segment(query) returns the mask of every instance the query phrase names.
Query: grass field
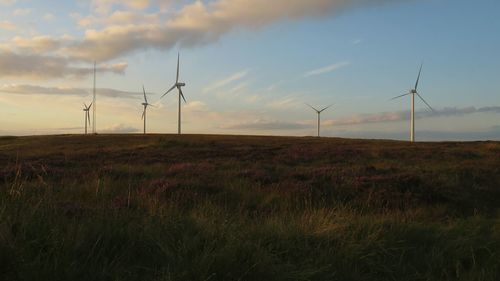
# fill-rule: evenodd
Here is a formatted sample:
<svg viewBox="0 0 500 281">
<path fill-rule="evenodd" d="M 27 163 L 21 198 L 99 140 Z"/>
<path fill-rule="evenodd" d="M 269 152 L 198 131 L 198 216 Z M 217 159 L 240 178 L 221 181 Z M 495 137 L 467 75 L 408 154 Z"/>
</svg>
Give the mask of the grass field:
<svg viewBox="0 0 500 281">
<path fill-rule="evenodd" d="M 444 143 L 426 143 L 410 144 L 406 142 L 305 138 L 223 136 L 105 135 L 92 136 L 0 137 L 0 280 L 325 280 L 500 280 L 500 142 Z"/>
</svg>

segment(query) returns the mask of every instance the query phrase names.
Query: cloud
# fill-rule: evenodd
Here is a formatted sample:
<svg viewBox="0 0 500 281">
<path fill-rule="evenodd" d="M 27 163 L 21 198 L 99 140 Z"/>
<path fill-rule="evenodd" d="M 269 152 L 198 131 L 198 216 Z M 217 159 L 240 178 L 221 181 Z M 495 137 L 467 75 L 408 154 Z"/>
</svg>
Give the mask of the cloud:
<svg viewBox="0 0 500 281">
<path fill-rule="evenodd" d="M 274 120 L 257 119 L 256 121 L 236 124 L 220 127 L 224 129 L 243 130 L 291 130 L 306 129 L 311 127 L 310 125 L 306 124 L 290 122 L 286 122 Z"/>
<path fill-rule="evenodd" d="M 18 1 L 16 0 L 0 0 L 0 5 L 9 6 L 14 4 Z"/>
<path fill-rule="evenodd" d="M 177 46 L 190 47 L 202 45 L 216 41 L 222 36 L 235 29 L 246 29 L 255 30 L 282 21 L 293 21 L 308 18 L 316 18 L 325 17 L 342 12 L 350 8 L 378 5 L 382 3 L 397 2 L 402 0 L 358 0 L 354 1 L 338 0 L 274 0 L 273 5 L 269 5 L 269 0 L 215 0 L 206 2 L 200 1 L 185 5 L 177 11 L 168 13 L 168 19 L 159 19 L 157 14 L 148 14 L 143 12 L 137 15 L 129 11 L 115 12 L 109 16 L 108 14 L 114 6 L 124 6 L 133 10 L 140 11 L 150 5 L 150 1 L 132 0 L 127 1 L 107 0 L 93 0 L 92 7 L 100 18 L 80 18 L 80 24 L 84 26 L 92 25 L 96 21 L 107 25 L 101 29 L 87 29 L 83 39 L 62 41 L 56 52 L 63 56 L 88 61 L 109 61 L 139 50 L 151 49 L 166 50 Z M 142 19 L 151 17 L 149 21 L 126 22 L 135 18 Z M 166 1 L 156 1 L 158 5 Z"/>
<path fill-rule="evenodd" d="M 83 38 L 44 36 L 35 36 L 31 38 L 15 38 L 6 42 L 0 42 L 0 77 L 19 77 L 25 79 L 46 79 L 79 77 L 89 74 L 89 69 L 79 65 L 86 62 L 109 62 L 138 51 L 151 49 L 160 50 L 167 50 L 178 47 L 193 47 L 212 43 L 233 30 L 256 30 L 283 21 L 295 21 L 311 18 L 320 18 L 338 14 L 346 10 L 363 6 L 370 6 L 410 0 L 357 0 L 353 1 L 341 0 L 274 0 L 271 6 L 268 0 L 225 0 L 195 1 L 188 4 L 180 0 L 91 0 L 90 7 L 94 14 L 84 17 L 75 14 L 71 16 L 78 20 L 80 26 L 85 28 Z M 215 89 L 242 78 L 246 73 L 240 72 L 240 76 L 228 77 L 228 81 L 220 80 L 218 84 L 210 85 Z M 122 74 L 125 70 L 126 64 L 107 69 L 108 72 Z M 32 12 L 28 9 L 18 9 L 13 12 L 18 15 L 25 15 Z M 165 12 L 165 8 L 173 3 L 181 3 L 181 5 L 171 5 L 179 8 Z M 322 72 L 333 71 L 334 65 L 329 69 L 315 70 Z M 11 4 L 15 1 L 0 0 L 4 4 Z M 13 26 L 4 23 L 4 27 L 13 28 Z"/>
<path fill-rule="evenodd" d="M 304 74 L 304 77 L 308 77 L 315 76 L 328 73 L 335 71 L 339 69 L 350 65 L 350 62 L 340 62 L 328 66 L 313 70 L 309 71 Z"/>
<path fill-rule="evenodd" d="M 187 112 L 205 112 L 209 109 L 208 108 L 207 104 L 201 101 L 190 101 L 192 102 L 188 102 L 184 107 L 184 111 Z"/>
<path fill-rule="evenodd" d="M 303 105 L 303 101 L 302 103 L 297 97 L 289 96 L 290 97 L 285 97 L 281 99 L 278 99 L 270 101 L 265 104 L 266 107 L 277 110 L 281 110 L 293 108 L 296 108 Z"/>
<path fill-rule="evenodd" d="M 128 25 L 129 24 L 161 24 L 161 18 L 159 13 L 147 14 L 140 13 L 135 11 L 116 11 L 106 17 L 91 15 L 84 17 L 78 14 L 73 14 L 72 17 L 76 19 L 78 26 L 85 28 L 96 26 Z"/>
<path fill-rule="evenodd" d="M 142 10 L 146 8 L 150 5 L 150 1 L 148 0 L 92 0 L 91 3 L 91 8 L 92 8 L 94 12 L 96 12 L 100 14 L 105 14 L 109 13 L 114 6 L 120 6 L 140 10 Z"/>
<path fill-rule="evenodd" d="M 238 72 L 231 75 L 221 80 L 217 81 L 206 87 L 203 91 L 205 93 L 215 90 L 228 85 L 236 81 L 238 81 L 244 78 L 248 75 L 249 70 L 244 70 L 239 72 Z"/>
<path fill-rule="evenodd" d="M 118 134 L 135 133 L 140 131 L 140 129 L 128 125 L 122 124 L 115 124 L 117 125 L 113 125 L 100 130 L 99 131 L 100 133 L 107 134 Z"/>
<path fill-rule="evenodd" d="M 28 85 L 14 85 L 5 84 L 0 86 L 0 92 L 4 93 L 20 95 L 50 95 L 73 96 L 81 96 L 83 97 L 91 95 L 93 90 L 89 88 L 80 88 L 58 87 L 47 87 Z M 126 98 L 134 98 L 142 96 L 142 92 L 131 92 L 105 88 L 97 88 L 96 91 L 99 96 L 115 97 Z"/>
<path fill-rule="evenodd" d="M 83 67 L 74 65 L 78 61 L 56 56 L 48 56 L 32 54 L 27 54 L 23 55 L 9 52 L 0 52 L 0 78 L 7 77 L 20 77 L 34 79 L 72 78 L 80 78 L 88 75 L 93 72 L 93 67 Z M 98 71 L 119 74 L 124 74 L 125 71 L 128 65 L 125 63 L 119 63 L 110 65 L 106 64 L 99 66 Z"/>
<path fill-rule="evenodd" d="M 353 46 L 354 45 L 358 45 L 362 43 L 363 43 L 364 40 L 362 39 L 356 39 L 352 41 Z"/>
<path fill-rule="evenodd" d="M 410 120 L 410 111 L 399 111 L 397 112 L 386 112 L 371 114 L 367 114 L 355 115 L 347 118 L 335 120 L 328 120 L 322 123 L 326 126 L 339 126 L 363 124 L 402 121 Z M 500 106 L 494 106 L 477 108 L 472 106 L 470 107 L 461 108 L 453 107 L 449 107 L 439 110 L 433 112 L 429 111 L 421 111 L 416 113 L 416 119 L 419 119 L 435 117 L 462 116 L 477 113 L 500 113 Z"/>
<path fill-rule="evenodd" d="M 31 9 L 25 8 L 20 8 L 15 10 L 14 9 L 13 15 L 16 16 L 25 16 L 29 15 L 32 11 Z"/>
<path fill-rule="evenodd" d="M 322 121 L 322 126 L 326 127 L 337 126 L 355 125 L 362 124 L 401 121 L 409 120 L 409 112 L 400 111 L 402 112 L 390 112 L 371 114 L 358 115 L 338 120 L 326 120 Z M 228 125 L 220 128 L 226 129 L 249 130 L 299 130 L 311 128 L 313 126 L 307 122 L 289 122 L 273 120 L 258 119 L 254 121 Z M 434 117 L 460 116 L 477 113 L 500 113 L 500 106 L 492 106 L 478 108 L 474 107 L 456 108 L 446 108 L 433 112 L 419 112 L 416 117 L 420 119 Z M 467 139 L 474 139 L 474 133 L 483 140 L 491 136 L 498 136 L 500 131 L 500 125 L 491 128 L 483 133 L 473 132 L 466 133 L 464 132 L 450 132 L 446 134 L 441 132 L 442 139 L 460 139 L 459 136 L 467 137 Z M 354 132 L 345 132 L 346 136 L 355 136 L 363 137 L 378 136 L 390 138 L 405 138 L 408 133 L 392 132 L 362 132 L 358 133 Z M 421 134 L 428 137 L 428 139 L 440 139 L 439 133 L 429 131 L 427 134 Z"/>
<path fill-rule="evenodd" d="M 13 23 L 9 21 L 0 21 L 0 31 L 1 29 L 6 30 L 13 30 L 17 29 L 17 26 Z"/>
<path fill-rule="evenodd" d="M 55 17 L 54 15 L 50 13 L 46 13 L 43 18 L 45 21 L 52 21 L 56 18 Z"/>
<path fill-rule="evenodd" d="M 62 42 L 51 37 L 47 36 L 37 36 L 30 38 L 14 37 L 9 43 L 0 44 L 0 48 L 8 52 L 12 49 L 16 49 L 20 53 L 25 53 L 23 54 L 32 53 L 46 53 L 51 52 L 56 49 L 60 47 Z"/>
</svg>

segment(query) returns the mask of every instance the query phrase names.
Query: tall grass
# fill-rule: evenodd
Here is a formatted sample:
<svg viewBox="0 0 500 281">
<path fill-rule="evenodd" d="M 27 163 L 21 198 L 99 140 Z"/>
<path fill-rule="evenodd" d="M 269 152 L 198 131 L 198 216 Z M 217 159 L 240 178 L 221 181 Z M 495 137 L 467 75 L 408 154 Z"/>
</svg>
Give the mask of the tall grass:
<svg viewBox="0 0 500 281">
<path fill-rule="evenodd" d="M 88 138 L 72 136 L 0 139 L 0 280 L 489 280 L 498 280 L 500 276 L 500 224 L 499 213 L 500 163 L 498 143 L 454 144 L 420 144 L 418 148 L 391 142 L 275 138 L 196 136 L 101 136 L 92 138 L 95 144 L 87 143 Z M 407 165 L 404 158 L 418 158 L 414 165 Z M 47 149 L 33 149 L 34 145 Z"/>
</svg>

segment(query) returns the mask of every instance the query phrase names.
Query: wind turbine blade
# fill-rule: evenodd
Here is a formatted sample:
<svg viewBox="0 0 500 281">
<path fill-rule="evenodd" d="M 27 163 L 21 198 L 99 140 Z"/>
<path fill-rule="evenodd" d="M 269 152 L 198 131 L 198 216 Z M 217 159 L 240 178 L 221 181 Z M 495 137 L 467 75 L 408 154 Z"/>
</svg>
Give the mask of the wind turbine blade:
<svg viewBox="0 0 500 281">
<path fill-rule="evenodd" d="M 322 112 L 329 108 L 333 106 L 335 104 L 332 104 L 326 107 L 319 111 Z"/>
<path fill-rule="evenodd" d="M 178 83 L 179 79 L 179 71 L 180 65 L 179 67 L 180 61 L 180 53 L 178 53 L 177 69 L 176 81 L 176 85 Z"/>
<path fill-rule="evenodd" d="M 143 91 L 145 103 L 148 103 L 145 90 L 144 85 L 143 86 Z"/>
<path fill-rule="evenodd" d="M 405 94 L 398 96 L 395 97 L 390 99 L 390 100 L 394 100 L 400 98 L 411 94 L 412 93 L 409 93 Z"/>
<path fill-rule="evenodd" d="M 93 103 L 94 102 L 90 103 L 90 106 L 89 104 L 88 109 L 90 109 L 92 107 Z"/>
<path fill-rule="evenodd" d="M 87 109 L 88 108 L 85 102 L 84 104 L 84 108 Z"/>
<path fill-rule="evenodd" d="M 87 113 L 87 119 L 89 126 L 91 124 L 90 119 L 90 114 L 88 110 Z"/>
<path fill-rule="evenodd" d="M 181 88 L 179 86 L 179 92 L 181 96 L 185 103 L 187 103 L 187 102 L 184 96 Z"/>
<path fill-rule="evenodd" d="M 417 90 L 420 78 L 423 65 L 423 62 L 420 67 L 419 73 L 417 79 L 415 86 L 415 91 Z"/>
<path fill-rule="evenodd" d="M 145 107 L 142 115 L 141 120 L 143 120 L 145 116 L 146 111 L 146 107 Z"/>
<path fill-rule="evenodd" d="M 315 111 L 319 113 L 319 110 L 307 103 L 305 103 L 306 105 Z"/>
<path fill-rule="evenodd" d="M 163 96 L 162 94 L 162 97 L 160 99 L 162 98 L 176 88 L 177 85 L 172 86 Z"/>
<path fill-rule="evenodd" d="M 426 102 L 421 95 L 417 92 L 418 93 L 416 93 L 421 100 L 432 110 L 430 111 L 434 111 L 432 112 L 436 111 L 429 105 L 430 104 Z"/>
</svg>

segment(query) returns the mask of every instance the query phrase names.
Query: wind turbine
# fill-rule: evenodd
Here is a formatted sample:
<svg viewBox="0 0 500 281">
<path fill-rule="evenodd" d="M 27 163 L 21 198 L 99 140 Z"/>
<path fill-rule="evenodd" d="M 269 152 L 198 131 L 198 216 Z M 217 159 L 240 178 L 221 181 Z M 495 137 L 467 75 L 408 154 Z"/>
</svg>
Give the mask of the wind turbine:
<svg viewBox="0 0 500 281">
<path fill-rule="evenodd" d="M 413 89 L 409 90 L 409 92 L 403 95 L 398 96 L 391 99 L 392 100 L 404 97 L 408 95 L 411 95 L 411 108 L 410 129 L 410 140 L 411 142 L 415 142 L 415 95 L 419 97 L 431 110 L 431 111 L 435 111 L 434 110 L 423 98 L 417 91 L 419 82 L 421 75 L 423 64 L 421 64 L 415 86 Z"/>
<path fill-rule="evenodd" d="M 146 134 L 146 126 L 147 108 L 149 106 L 154 106 L 148 102 L 144 86 L 143 84 L 144 103 L 143 101 L 142 105 L 144 106 L 144 110 L 142 116 L 142 118 L 144 122 L 144 134 Z"/>
<path fill-rule="evenodd" d="M 320 137 L 320 117 L 321 113 L 332 106 L 334 105 L 332 104 L 330 105 L 320 110 L 319 110 L 312 106 L 306 103 L 306 105 L 313 109 L 317 114 L 318 115 L 317 120 L 317 127 L 318 135 L 316 136 Z"/>
<path fill-rule="evenodd" d="M 86 136 L 88 132 L 87 127 L 88 129 L 87 125 L 91 126 L 90 125 L 90 108 L 91 108 L 93 103 L 89 103 L 91 104 L 88 106 L 84 103 L 84 109 L 83 109 L 85 117 L 85 134 Z"/>
<path fill-rule="evenodd" d="M 178 134 L 181 134 L 181 98 L 183 99 L 185 103 L 187 103 L 182 91 L 182 87 L 186 86 L 186 84 L 181 82 L 179 82 L 179 68 L 180 54 L 178 54 L 177 69 L 176 82 L 160 99 L 172 91 L 176 88 L 178 89 L 178 100 L 179 98 L 178 105 Z"/>
</svg>

